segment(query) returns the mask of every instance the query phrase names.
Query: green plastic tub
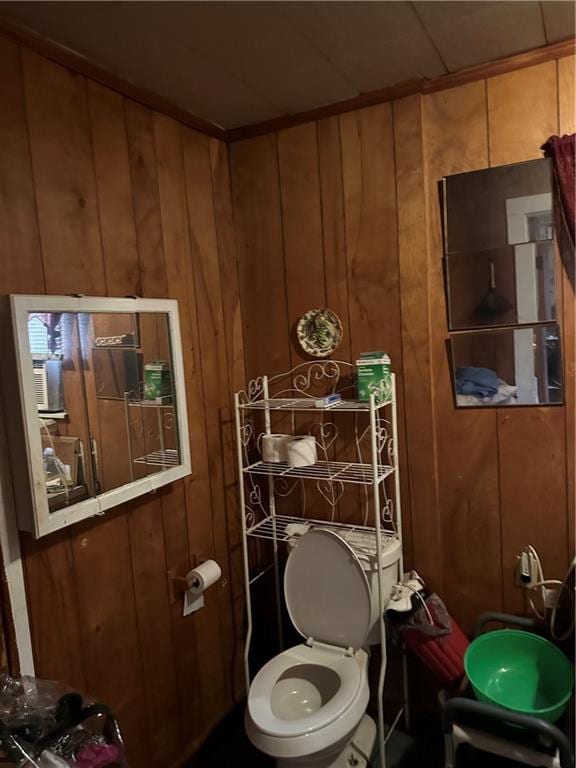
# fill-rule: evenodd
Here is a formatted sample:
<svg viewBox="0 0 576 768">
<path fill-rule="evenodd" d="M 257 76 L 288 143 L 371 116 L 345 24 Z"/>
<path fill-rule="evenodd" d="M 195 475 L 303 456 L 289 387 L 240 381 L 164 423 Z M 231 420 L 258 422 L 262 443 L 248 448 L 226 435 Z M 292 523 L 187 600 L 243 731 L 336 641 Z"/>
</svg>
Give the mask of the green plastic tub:
<svg viewBox="0 0 576 768">
<path fill-rule="evenodd" d="M 489 702 L 523 714 L 541 718 L 551 723 L 556 722 L 565 711 L 573 689 L 573 668 L 565 655 L 553 644 L 535 634 L 517 630 L 498 630 L 481 635 L 471 643 L 465 655 L 465 670 L 477 698 L 481 701 Z"/>
</svg>

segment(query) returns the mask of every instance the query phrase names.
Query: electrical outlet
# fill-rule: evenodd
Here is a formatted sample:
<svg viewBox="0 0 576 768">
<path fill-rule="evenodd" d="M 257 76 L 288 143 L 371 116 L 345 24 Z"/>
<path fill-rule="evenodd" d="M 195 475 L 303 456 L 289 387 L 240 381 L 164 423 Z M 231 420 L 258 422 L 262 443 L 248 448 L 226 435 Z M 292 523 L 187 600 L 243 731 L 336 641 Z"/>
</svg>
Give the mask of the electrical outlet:
<svg viewBox="0 0 576 768">
<path fill-rule="evenodd" d="M 532 553 L 528 550 L 523 550 L 516 558 L 515 582 L 518 587 L 528 589 L 538 582 L 538 567 L 536 559 Z"/>
</svg>

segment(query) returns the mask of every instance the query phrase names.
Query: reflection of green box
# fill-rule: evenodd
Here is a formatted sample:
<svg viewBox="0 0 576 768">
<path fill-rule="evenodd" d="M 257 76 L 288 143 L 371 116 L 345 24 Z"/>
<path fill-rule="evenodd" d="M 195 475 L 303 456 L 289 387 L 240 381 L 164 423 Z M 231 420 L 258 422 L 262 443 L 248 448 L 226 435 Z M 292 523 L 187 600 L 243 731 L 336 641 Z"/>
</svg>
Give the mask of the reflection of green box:
<svg viewBox="0 0 576 768">
<path fill-rule="evenodd" d="M 168 362 L 162 361 L 154 361 L 145 365 L 144 376 L 144 398 L 147 400 L 156 400 L 165 399 L 172 395 L 172 387 L 170 370 Z"/>
<path fill-rule="evenodd" d="M 358 400 L 369 401 L 372 394 L 377 404 L 390 401 L 392 396 L 391 367 L 390 357 L 383 351 L 361 353 L 356 363 Z"/>
</svg>

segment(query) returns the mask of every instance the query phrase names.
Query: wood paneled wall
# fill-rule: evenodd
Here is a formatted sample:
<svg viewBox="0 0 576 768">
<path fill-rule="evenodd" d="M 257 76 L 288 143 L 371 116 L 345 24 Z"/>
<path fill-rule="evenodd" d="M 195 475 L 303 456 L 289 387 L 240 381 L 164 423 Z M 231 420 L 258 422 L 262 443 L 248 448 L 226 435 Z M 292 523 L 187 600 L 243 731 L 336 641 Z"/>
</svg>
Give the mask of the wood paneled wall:
<svg viewBox="0 0 576 768">
<path fill-rule="evenodd" d="M 454 409 L 446 349 L 447 328 L 443 278 L 438 182 L 444 175 L 541 157 L 539 147 L 551 134 L 574 132 L 574 59 L 569 57 L 423 96 L 417 95 L 234 143 L 230 149 L 247 371 L 248 376 L 279 372 L 302 359 L 294 341 L 294 324 L 303 310 L 327 304 L 341 316 L 346 335 L 337 357 L 354 360 L 361 350 L 388 349 L 400 381 L 402 493 L 408 559 L 445 598 L 452 612 L 468 629 L 479 612 L 489 609 L 523 610 L 523 593 L 514 587 L 515 554 L 528 542 L 538 548 L 548 577 L 562 577 L 574 547 L 574 289 L 563 272 L 558 283 L 564 322 L 566 401 L 565 407 L 468 411 Z"/>
<path fill-rule="evenodd" d="M 574 545 L 574 292 L 565 274 L 562 279 L 566 384 L 566 407 L 467 412 L 453 408 L 445 347 L 446 331 L 437 182 L 445 174 L 538 157 L 540 144 L 552 133 L 575 131 L 573 56 L 427 95 L 415 95 L 226 146 L 0 37 L 0 292 L 168 296 L 180 301 L 194 475 L 156 494 L 37 542 L 21 537 L 38 674 L 89 690 L 118 712 L 134 764 L 141 768 L 166 768 L 181 763 L 242 694 L 241 664 L 243 603 L 230 394 L 250 376 L 283 371 L 304 359 L 293 337 L 294 322 L 308 307 L 329 305 L 341 316 L 346 330 L 339 357 L 353 360 L 362 350 L 387 348 L 399 376 L 402 485 L 407 558 L 445 597 L 454 615 L 467 626 L 483 608 L 523 609 L 522 596 L 513 586 L 514 555 L 525 542 L 538 546 L 548 576 L 561 576 Z M 224 580 L 209 593 L 206 608 L 185 620 L 171 593 L 166 571 L 185 573 L 199 558 L 214 557 L 223 565 Z"/>
<path fill-rule="evenodd" d="M 0 292 L 169 297 L 179 299 L 194 475 L 157 493 L 38 541 L 21 536 L 37 674 L 82 688 L 110 705 L 118 714 L 129 748 L 131 764 L 140 768 L 167 768 L 181 763 L 231 707 L 241 691 L 242 593 L 231 594 L 231 558 L 237 560 L 239 538 L 235 503 L 230 392 L 244 382 L 244 361 L 227 151 L 226 146 L 0 37 Z M 206 607 L 184 620 L 180 601 L 173 600 L 167 571 L 183 575 L 198 559 L 213 557 L 223 566 L 223 580 L 207 594 Z"/>
</svg>

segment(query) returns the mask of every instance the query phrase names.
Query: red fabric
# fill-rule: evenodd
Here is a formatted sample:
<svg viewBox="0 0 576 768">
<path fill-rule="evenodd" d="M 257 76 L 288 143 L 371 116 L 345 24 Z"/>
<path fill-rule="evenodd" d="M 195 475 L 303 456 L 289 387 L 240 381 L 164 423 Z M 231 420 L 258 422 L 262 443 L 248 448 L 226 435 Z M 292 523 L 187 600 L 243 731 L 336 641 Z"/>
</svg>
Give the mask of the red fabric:
<svg viewBox="0 0 576 768">
<path fill-rule="evenodd" d="M 576 134 L 561 136 L 553 136 L 542 146 L 545 156 L 552 158 L 554 170 L 556 200 L 563 215 L 563 222 L 573 250 L 575 241 L 576 203 Z"/>
<path fill-rule="evenodd" d="M 402 634 L 407 646 L 417 655 L 436 677 L 442 685 L 447 685 L 461 678 L 464 674 L 464 656 L 470 642 L 459 626 L 451 618 L 451 625 L 449 634 L 437 637 L 433 637 L 415 628 L 403 627 Z"/>
</svg>

